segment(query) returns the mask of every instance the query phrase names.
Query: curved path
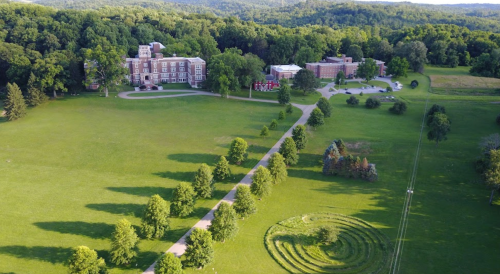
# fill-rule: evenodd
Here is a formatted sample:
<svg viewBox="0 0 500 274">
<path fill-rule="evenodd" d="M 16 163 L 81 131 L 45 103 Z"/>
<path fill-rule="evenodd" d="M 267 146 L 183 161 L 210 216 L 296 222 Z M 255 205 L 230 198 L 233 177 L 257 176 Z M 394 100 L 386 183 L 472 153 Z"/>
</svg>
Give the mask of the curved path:
<svg viewBox="0 0 500 274">
<path fill-rule="evenodd" d="M 278 141 L 250 171 L 239 183 L 235 185 L 231 191 L 220 201 L 186 233 L 173 245 L 166 251 L 175 254 L 178 258 L 186 251 L 186 240 L 187 238 L 195 228 L 207 229 L 210 225 L 214 217 L 214 212 L 218 207 L 221 202 L 233 203 L 235 198 L 236 189 L 239 184 L 250 185 L 252 182 L 251 178 L 258 167 L 268 165 L 268 160 L 272 154 L 278 151 L 281 144 L 285 138 L 291 136 L 293 128 L 300 124 L 306 124 L 308 118 L 316 105 L 309 105 L 291 104 L 302 111 L 302 115 L 298 120 Z M 187 93 L 179 94 L 165 95 L 141 97 L 129 97 L 128 94 L 133 94 L 142 93 L 137 91 L 125 92 L 121 92 L 118 96 L 125 99 L 147 99 L 164 98 L 188 96 L 202 95 L 209 96 L 219 96 L 221 95 L 209 92 L 189 90 L 161 90 L 159 91 L 147 91 L 148 93 L 155 92 L 163 93 L 168 92 L 185 92 Z M 270 103 L 278 103 L 277 101 L 228 96 L 229 99 Z M 328 91 L 330 86 L 327 86 L 318 90 L 323 96 L 329 99 L 334 93 Z M 143 274 L 154 274 L 155 261 Z"/>
</svg>

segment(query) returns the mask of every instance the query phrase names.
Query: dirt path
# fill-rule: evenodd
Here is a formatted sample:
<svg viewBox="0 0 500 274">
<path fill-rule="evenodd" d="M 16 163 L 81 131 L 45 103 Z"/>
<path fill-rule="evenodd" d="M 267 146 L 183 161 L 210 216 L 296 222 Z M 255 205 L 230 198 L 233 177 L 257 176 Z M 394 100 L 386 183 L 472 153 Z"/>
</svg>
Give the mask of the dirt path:
<svg viewBox="0 0 500 274">
<path fill-rule="evenodd" d="M 308 118 L 316 105 L 309 105 L 291 104 L 302 111 L 302 115 L 298 120 L 278 141 L 264 156 L 247 174 L 239 183 L 235 185 L 231 191 L 220 201 L 186 233 L 173 245 L 166 251 L 175 254 L 178 258 L 186 251 L 186 240 L 187 238 L 195 228 L 207 229 L 210 225 L 214 217 L 214 212 L 221 202 L 227 202 L 231 205 L 234 201 L 237 186 L 241 184 L 250 185 L 252 182 L 251 178 L 256 170 L 260 166 L 267 166 L 270 156 L 274 153 L 278 151 L 281 144 L 285 138 L 291 136 L 293 128 L 300 124 L 306 124 Z M 131 94 L 140 93 L 135 91 L 118 93 L 120 98 L 136 100 L 137 99 L 148 99 L 165 98 L 187 96 L 203 95 L 208 96 L 219 96 L 221 95 L 209 92 L 188 90 L 168 90 L 172 92 L 188 92 L 190 93 L 167 95 L 140 97 L 131 97 L 127 95 Z M 278 103 L 277 101 L 228 96 L 229 99 L 270 103 Z M 334 94 L 328 91 L 329 87 L 328 86 L 318 91 L 325 97 L 329 99 Z M 156 262 L 150 266 L 143 274 L 154 274 L 154 269 Z M 155 92 L 165 93 L 167 91 L 164 90 L 160 91 L 152 91 Z"/>
</svg>

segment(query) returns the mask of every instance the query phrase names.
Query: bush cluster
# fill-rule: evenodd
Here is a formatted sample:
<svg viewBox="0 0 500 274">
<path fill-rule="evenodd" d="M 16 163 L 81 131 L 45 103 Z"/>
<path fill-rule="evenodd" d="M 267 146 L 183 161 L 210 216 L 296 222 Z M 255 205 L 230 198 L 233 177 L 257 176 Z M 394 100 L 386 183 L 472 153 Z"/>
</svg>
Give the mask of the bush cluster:
<svg viewBox="0 0 500 274">
<path fill-rule="evenodd" d="M 366 158 L 360 159 L 360 157 L 355 157 L 349 154 L 346 156 L 341 156 L 337 145 L 342 141 L 340 140 L 334 140 L 330 146 L 326 150 L 323 157 L 323 174 L 328 175 L 342 176 L 348 178 L 357 178 L 365 180 L 372 182 L 377 181 L 378 177 L 376 169 L 375 164 L 369 164 Z M 347 150 L 345 150 L 344 154 L 347 154 Z"/>
</svg>

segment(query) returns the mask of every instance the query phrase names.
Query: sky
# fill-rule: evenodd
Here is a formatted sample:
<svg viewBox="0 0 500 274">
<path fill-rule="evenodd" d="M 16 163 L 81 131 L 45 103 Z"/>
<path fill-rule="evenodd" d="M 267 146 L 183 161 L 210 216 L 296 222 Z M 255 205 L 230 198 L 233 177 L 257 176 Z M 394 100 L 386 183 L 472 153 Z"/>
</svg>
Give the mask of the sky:
<svg viewBox="0 0 500 274">
<path fill-rule="evenodd" d="M 453 4 L 472 3 L 485 3 L 496 4 L 500 4 L 500 0 L 406 0 L 406 2 L 418 3 L 433 4 Z M 396 2 L 404 2 L 401 0 L 381 0 L 379 1 Z M 374 1 L 372 0 L 356 0 L 359 1 Z"/>
</svg>

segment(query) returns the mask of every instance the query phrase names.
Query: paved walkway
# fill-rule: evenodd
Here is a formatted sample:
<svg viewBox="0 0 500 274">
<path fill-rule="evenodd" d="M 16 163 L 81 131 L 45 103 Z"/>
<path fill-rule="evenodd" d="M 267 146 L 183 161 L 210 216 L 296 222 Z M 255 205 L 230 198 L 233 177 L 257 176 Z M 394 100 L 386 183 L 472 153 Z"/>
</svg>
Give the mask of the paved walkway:
<svg viewBox="0 0 500 274">
<path fill-rule="evenodd" d="M 291 104 L 302 111 L 302 115 L 298 120 L 278 141 L 250 171 L 239 183 L 235 185 L 231 191 L 220 201 L 186 233 L 173 245 L 166 251 L 174 254 L 179 257 L 186 251 L 186 240 L 187 238 L 195 228 L 207 229 L 210 225 L 214 217 L 214 212 L 218 207 L 221 202 L 226 202 L 230 204 L 234 202 L 236 190 L 237 186 L 241 184 L 246 185 L 250 185 L 252 182 L 251 178 L 256 170 L 260 166 L 267 166 L 270 156 L 274 153 L 278 151 L 281 144 L 286 137 L 292 136 L 292 131 L 298 124 L 306 124 L 308 118 L 316 105 L 309 105 Z M 218 94 L 202 91 L 182 90 L 164 90 L 160 91 L 148 91 L 148 93 L 155 92 L 161 93 L 170 92 L 187 92 L 182 94 L 162 95 L 156 96 L 134 97 L 128 96 L 131 94 L 141 93 L 136 91 L 119 93 L 119 98 L 130 99 L 150 99 L 189 96 L 199 95 L 212 96 L 221 96 Z M 277 101 L 271 100 L 256 99 L 240 97 L 228 96 L 229 99 L 234 99 L 239 100 L 272 103 L 278 103 Z M 330 98 L 334 93 L 328 92 L 329 88 L 324 88 L 319 90 L 325 98 Z M 143 274 L 154 274 L 155 261 Z"/>
</svg>

